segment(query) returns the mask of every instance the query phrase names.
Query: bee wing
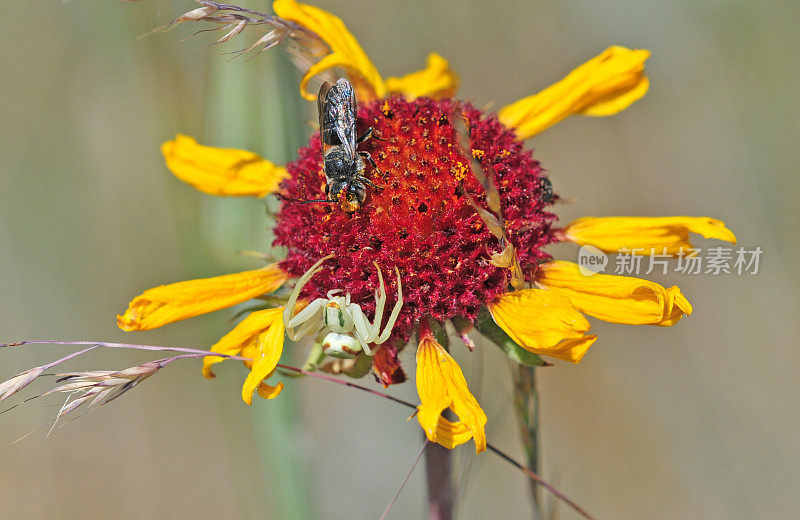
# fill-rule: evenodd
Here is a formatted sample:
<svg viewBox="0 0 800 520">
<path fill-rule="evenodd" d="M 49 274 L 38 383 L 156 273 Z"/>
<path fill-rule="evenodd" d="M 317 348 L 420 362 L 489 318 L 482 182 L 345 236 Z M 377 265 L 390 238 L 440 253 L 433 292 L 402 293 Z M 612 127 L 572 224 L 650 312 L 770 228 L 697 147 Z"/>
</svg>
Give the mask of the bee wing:
<svg viewBox="0 0 800 520">
<path fill-rule="evenodd" d="M 329 91 L 332 87 L 328 81 L 326 81 L 321 85 L 317 99 L 318 110 L 319 120 L 319 129 L 321 133 L 324 128 L 323 119 L 324 121 L 325 106 Z"/>
<path fill-rule="evenodd" d="M 325 121 L 328 102 L 329 92 L 333 86 L 326 80 L 321 86 L 317 99 L 319 123 L 319 130 L 321 138 L 323 150 L 323 158 L 331 144 L 329 134 L 330 130 L 326 131 L 326 126 Z"/>
<path fill-rule="evenodd" d="M 343 147 L 350 157 L 355 157 L 356 153 L 356 131 L 355 127 L 357 106 L 354 91 L 352 86 L 346 78 L 340 78 L 337 82 L 335 87 L 331 89 L 329 95 L 336 108 L 337 114 L 335 130 L 341 142 Z"/>
</svg>

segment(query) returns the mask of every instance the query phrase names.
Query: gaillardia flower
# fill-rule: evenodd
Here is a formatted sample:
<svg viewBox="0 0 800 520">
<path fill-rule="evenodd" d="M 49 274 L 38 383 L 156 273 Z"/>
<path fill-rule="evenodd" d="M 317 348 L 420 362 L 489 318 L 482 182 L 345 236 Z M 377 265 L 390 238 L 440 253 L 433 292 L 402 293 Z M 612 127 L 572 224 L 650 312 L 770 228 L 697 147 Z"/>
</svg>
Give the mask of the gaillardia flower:
<svg viewBox="0 0 800 520">
<path fill-rule="evenodd" d="M 280 194 L 282 201 L 275 225 L 276 244 L 286 248 L 286 258 L 262 269 L 157 287 L 135 298 L 117 323 L 125 330 L 143 330 L 231 306 L 277 290 L 290 279 L 301 278 L 285 305 L 253 312 L 211 348 L 215 352 L 251 358 L 242 398 L 249 404 L 255 391 L 264 398 L 275 398 L 284 386 L 266 384 L 280 359 L 285 337 L 315 336 L 312 366 L 328 365 L 356 377 L 370 371 L 386 385 L 405 381 L 398 354 L 416 336 L 416 381 L 421 403 L 416 416 L 429 439 L 450 448 L 474 438 L 477 451 L 485 449 L 485 414 L 471 392 L 441 333 L 449 320 L 470 347 L 467 335 L 473 326 L 519 361 L 537 365 L 540 354 L 578 363 L 595 340 L 585 315 L 614 323 L 671 326 L 693 309 L 680 290 L 638 278 L 600 274 L 585 277 L 574 263 L 552 260 L 545 247 L 566 241 L 614 253 L 622 247 L 673 255 L 690 246 L 689 233 L 735 242 L 733 234 L 718 220 L 700 217 L 586 217 L 559 228 L 550 209 L 558 199 L 545 172 L 523 141 L 571 115 L 608 116 L 619 112 L 644 95 L 649 85 L 643 69 L 650 52 L 612 46 L 547 89 L 488 114 L 454 97 L 459 81 L 443 57 L 431 53 L 426 69 L 385 81 L 341 20 L 328 12 L 290 0 L 276 0 L 273 31 L 259 41 L 269 46 L 288 38 L 308 52 L 299 92 L 306 99 L 315 100 L 307 85 L 313 77 L 337 69 L 345 72 L 358 96 L 357 135 L 373 129 L 373 137 L 358 146 L 376 162 L 365 173 L 372 185 L 358 211 L 344 212 L 337 204 L 303 202 L 327 198 L 321 138 L 315 134 L 289 165 L 279 166 L 246 151 L 207 147 L 181 134 L 161 147 L 168 167 L 176 176 L 208 194 L 230 196 Z M 211 366 L 223 358 L 208 356 L 202 372 L 212 378 Z M 208 6 L 193 19 L 220 15 Z M 441 415 L 447 408 L 459 419 L 452 422 Z M 330 356 L 356 358 L 351 361 L 331 360 Z"/>
</svg>

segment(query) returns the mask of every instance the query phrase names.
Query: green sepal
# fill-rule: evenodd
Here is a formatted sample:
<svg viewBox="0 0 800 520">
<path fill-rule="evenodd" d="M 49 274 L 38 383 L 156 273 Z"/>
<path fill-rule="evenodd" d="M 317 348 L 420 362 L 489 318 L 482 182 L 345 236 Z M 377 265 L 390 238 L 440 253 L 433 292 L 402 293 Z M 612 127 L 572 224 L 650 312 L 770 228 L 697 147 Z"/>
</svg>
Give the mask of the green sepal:
<svg viewBox="0 0 800 520">
<path fill-rule="evenodd" d="M 446 331 L 442 324 L 435 320 L 429 318 L 429 324 L 431 328 L 431 331 L 436 341 L 447 350 L 449 351 L 449 336 Z"/>
<path fill-rule="evenodd" d="M 341 373 L 353 379 L 359 379 L 365 376 L 373 366 L 373 358 L 363 353 L 354 359 L 354 364 L 347 370 L 343 370 Z"/>
<path fill-rule="evenodd" d="M 303 366 L 303 369 L 307 371 L 316 371 L 317 366 L 321 365 L 326 357 L 322 347 L 322 343 L 318 342 L 315 342 L 312 347 L 309 353 Z"/>
<path fill-rule="evenodd" d="M 500 327 L 496 324 L 490 314 L 486 309 L 482 309 L 475 324 L 475 328 L 487 339 L 503 350 L 510 359 L 526 366 L 532 367 L 549 366 L 550 364 L 545 361 L 538 355 L 528 351 L 519 345 Z"/>
</svg>

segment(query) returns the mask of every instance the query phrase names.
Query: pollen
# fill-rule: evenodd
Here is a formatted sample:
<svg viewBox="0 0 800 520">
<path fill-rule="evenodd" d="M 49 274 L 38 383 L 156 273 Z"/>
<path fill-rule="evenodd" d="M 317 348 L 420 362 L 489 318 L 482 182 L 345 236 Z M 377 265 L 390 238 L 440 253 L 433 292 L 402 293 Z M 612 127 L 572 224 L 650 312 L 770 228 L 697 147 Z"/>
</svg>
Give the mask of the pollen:
<svg viewBox="0 0 800 520">
<path fill-rule="evenodd" d="M 384 101 L 383 105 L 381 107 L 381 111 L 383 114 L 387 119 L 391 119 L 394 115 L 392 110 L 388 102 L 389 101 Z"/>
<path fill-rule="evenodd" d="M 468 173 L 470 170 L 465 164 L 459 161 L 455 166 L 451 168 L 451 172 L 457 181 L 462 181 L 466 178 Z"/>
<path fill-rule="evenodd" d="M 369 315 L 375 314 L 373 294 L 379 283 L 373 261 L 387 272 L 398 267 L 402 281 L 404 304 L 394 332 L 407 340 L 413 325 L 426 315 L 440 321 L 456 317 L 474 321 L 480 308 L 508 290 L 508 269 L 491 264 L 491 257 L 505 250 L 473 205 L 488 209 L 485 190 L 478 178 L 488 178 L 499 191 L 501 219 L 514 224 L 506 229 L 507 240 L 514 246 L 520 266 L 528 280 L 538 264 L 551 258 L 541 248 L 554 241 L 550 228 L 556 217 L 546 209 L 555 199 L 546 195 L 546 173 L 512 132 L 499 123 L 495 115 L 484 114 L 469 104 L 447 99 L 418 98 L 410 102 L 400 97 L 392 97 L 360 106 L 357 125 L 359 136 L 372 126 L 379 139 L 372 138 L 359 145 L 359 150 L 369 152 L 377 164 L 376 170 L 368 166 L 365 175 L 373 183 L 360 210 L 348 214 L 332 203 L 300 204 L 297 200 L 324 199 L 325 178 L 321 172 L 322 150 L 318 134 L 312 137 L 308 146 L 300 150 L 298 159 L 287 166 L 290 177 L 283 181 L 282 190 L 287 196 L 278 214 L 275 245 L 287 247 L 287 257 L 279 266 L 293 275 L 300 276 L 322 256 L 334 255 L 303 289 L 303 298 L 322 298 L 330 287 L 342 288 Z M 396 296 L 396 286 L 387 284 L 388 302 Z M 471 171 L 479 161 L 482 172 Z M 451 122 L 460 120 L 465 123 L 458 128 Z M 464 151 L 461 142 L 470 144 Z"/>
</svg>

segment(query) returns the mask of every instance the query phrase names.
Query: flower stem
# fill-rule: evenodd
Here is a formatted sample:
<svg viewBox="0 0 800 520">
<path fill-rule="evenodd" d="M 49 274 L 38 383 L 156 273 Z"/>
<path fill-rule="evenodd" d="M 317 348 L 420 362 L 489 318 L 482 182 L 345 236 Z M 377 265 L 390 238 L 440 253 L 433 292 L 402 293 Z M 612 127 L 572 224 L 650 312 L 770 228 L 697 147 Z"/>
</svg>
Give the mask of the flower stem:
<svg viewBox="0 0 800 520">
<path fill-rule="evenodd" d="M 452 481 L 452 451 L 438 444 L 430 442 L 425 448 L 425 460 L 428 501 L 428 520 L 452 520 L 454 497 L 454 489 Z"/>
<path fill-rule="evenodd" d="M 527 466 L 535 473 L 540 473 L 539 442 L 539 397 L 536 387 L 535 368 L 519 364 L 514 367 L 513 381 L 514 385 L 514 406 L 519 428 L 519 433 L 526 455 Z M 529 480 L 529 491 L 532 502 L 532 520 L 540 520 L 544 517 L 538 483 L 534 480 Z"/>
<path fill-rule="evenodd" d="M 434 442 L 429 442 L 424 450 L 425 456 L 426 478 L 428 502 L 428 520 L 452 520 L 453 512 L 455 489 L 452 478 L 452 451 Z M 427 319 L 423 319 L 420 323 L 419 335 L 421 339 L 432 334 L 430 324 Z M 448 351 L 447 336 L 440 327 L 436 327 L 444 349 Z M 456 420 L 450 410 L 445 410 L 444 415 L 448 420 Z"/>
</svg>

